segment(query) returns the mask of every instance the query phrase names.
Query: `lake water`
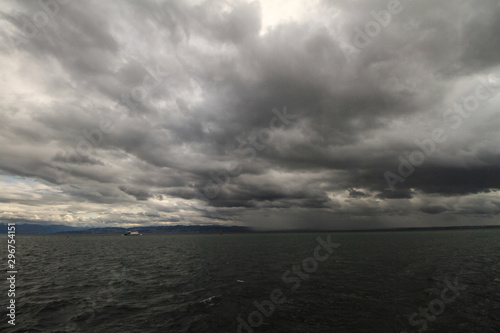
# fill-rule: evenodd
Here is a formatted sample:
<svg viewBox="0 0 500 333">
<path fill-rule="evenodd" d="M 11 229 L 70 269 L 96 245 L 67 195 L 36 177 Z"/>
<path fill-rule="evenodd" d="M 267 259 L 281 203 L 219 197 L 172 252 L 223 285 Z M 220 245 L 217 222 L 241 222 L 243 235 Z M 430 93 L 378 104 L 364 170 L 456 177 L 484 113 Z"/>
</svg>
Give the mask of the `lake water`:
<svg viewBox="0 0 500 333">
<path fill-rule="evenodd" d="M 6 309 L 8 282 L 3 285 L 2 296 L 3 319 L 0 325 L 1 332 L 301 332 L 418 332 L 500 332 L 500 230 L 398 232 L 330 233 L 331 241 L 342 245 L 337 248 L 326 246 L 328 233 L 191 235 L 146 235 L 138 237 L 124 237 L 117 235 L 17 235 L 16 326 L 7 325 Z M 7 238 L 2 236 L 2 261 L 7 265 Z"/>
</svg>

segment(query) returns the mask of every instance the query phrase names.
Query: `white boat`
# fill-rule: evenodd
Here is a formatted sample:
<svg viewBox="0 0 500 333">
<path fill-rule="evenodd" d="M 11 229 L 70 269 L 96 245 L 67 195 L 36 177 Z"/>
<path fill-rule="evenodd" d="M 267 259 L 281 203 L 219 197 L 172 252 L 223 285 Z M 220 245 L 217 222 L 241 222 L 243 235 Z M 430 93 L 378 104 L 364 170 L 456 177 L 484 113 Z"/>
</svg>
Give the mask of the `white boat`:
<svg viewBox="0 0 500 333">
<path fill-rule="evenodd" d="M 128 231 L 124 234 L 122 235 L 125 236 L 139 236 L 143 234 L 141 234 L 137 231 Z"/>
</svg>

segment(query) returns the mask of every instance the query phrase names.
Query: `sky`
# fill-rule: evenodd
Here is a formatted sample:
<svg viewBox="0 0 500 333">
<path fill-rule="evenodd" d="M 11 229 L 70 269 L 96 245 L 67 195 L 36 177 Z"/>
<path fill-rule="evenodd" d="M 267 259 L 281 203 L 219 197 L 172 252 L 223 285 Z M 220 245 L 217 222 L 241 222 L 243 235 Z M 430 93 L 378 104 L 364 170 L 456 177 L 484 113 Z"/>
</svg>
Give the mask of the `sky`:
<svg viewBox="0 0 500 333">
<path fill-rule="evenodd" d="M 97 227 L 184 224 L 219 224 L 278 229 L 351 229 L 478 225 L 500 224 L 500 3 L 495 0 L 396 1 L 353 0 L 169 1 L 107 1 L 43 0 L 0 3 L 0 221 L 60 224 Z"/>
</svg>

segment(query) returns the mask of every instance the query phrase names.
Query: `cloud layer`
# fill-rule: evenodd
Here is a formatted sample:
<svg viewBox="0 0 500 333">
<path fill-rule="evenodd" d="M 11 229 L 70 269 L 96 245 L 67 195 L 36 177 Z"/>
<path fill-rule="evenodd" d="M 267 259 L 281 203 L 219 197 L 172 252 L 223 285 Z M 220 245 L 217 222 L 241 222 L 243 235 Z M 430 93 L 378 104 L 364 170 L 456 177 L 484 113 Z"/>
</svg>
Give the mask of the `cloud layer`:
<svg viewBox="0 0 500 333">
<path fill-rule="evenodd" d="M 88 225 L 187 223 L 219 223 L 278 228 L 354 228 L 496 224 L 500 210 L 500 113 L 500 6 L 497 1 L 317 1 L 204 1 L 51 1 L 3 3 L 0 7 L 0 58 L 2 62 L 0 118 L 0 219 L 8 220 L 22 219 Z"/>
</svg>

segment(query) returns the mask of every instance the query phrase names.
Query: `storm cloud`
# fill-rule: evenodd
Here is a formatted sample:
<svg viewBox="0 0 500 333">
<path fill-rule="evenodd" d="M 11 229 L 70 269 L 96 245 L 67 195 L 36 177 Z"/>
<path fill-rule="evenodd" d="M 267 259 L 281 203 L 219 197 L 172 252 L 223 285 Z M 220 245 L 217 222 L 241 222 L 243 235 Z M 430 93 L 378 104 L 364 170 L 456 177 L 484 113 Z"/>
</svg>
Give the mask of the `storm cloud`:
<svg viewBox="0 0 500 333">
<path fill-rule="evenodd" d="M 250 1 L 47 1 L 2 2 L 0 13 L 2 74 L 0 80 L 0 219 L 64 223 L 75 225 L 145 225 L 175 223 L 244 225 L 261 228 L 318 228 L 329 229 L 498 224 L 500 209 L 500 41 L 500 4 L 495 0 L 473 1 L 290 1 L 272 0 Z"/>
</svg>

